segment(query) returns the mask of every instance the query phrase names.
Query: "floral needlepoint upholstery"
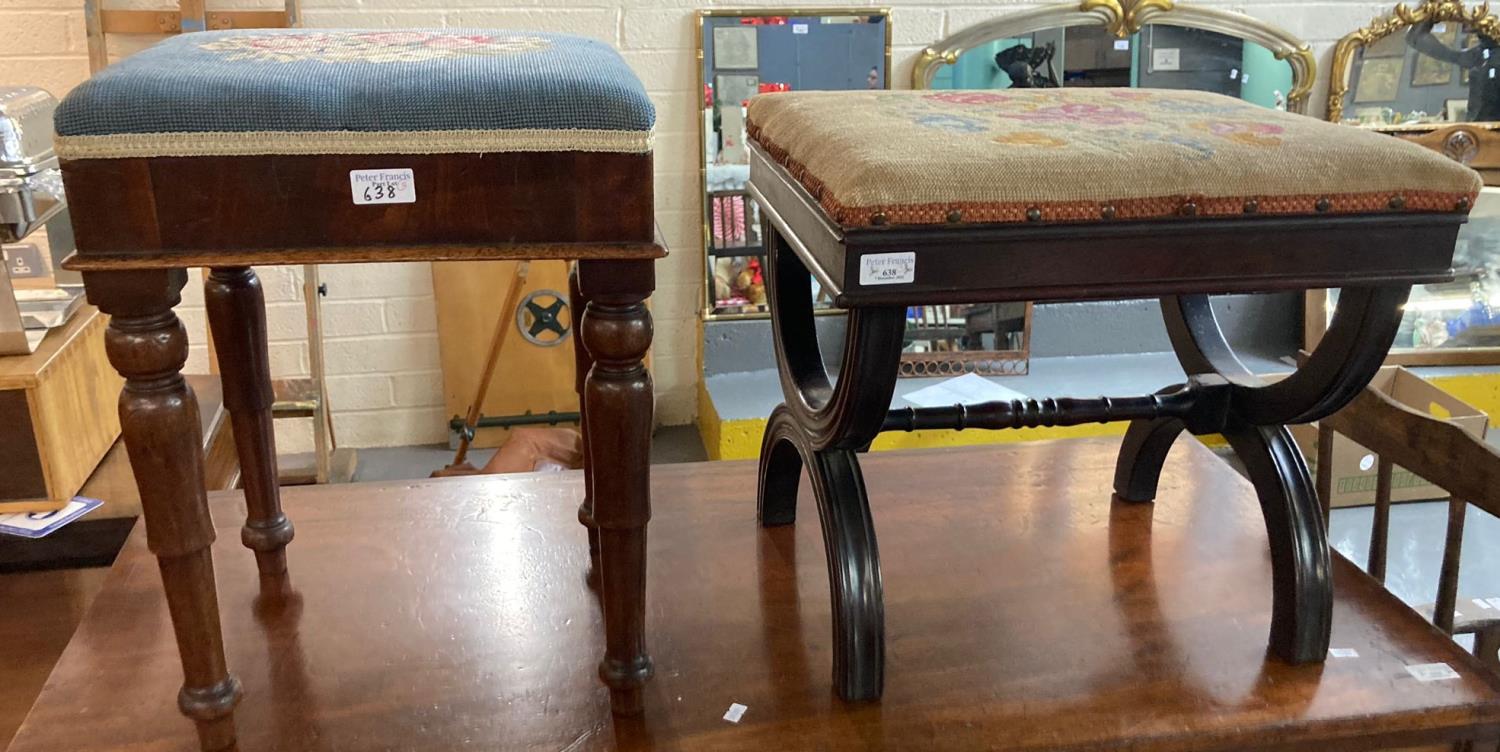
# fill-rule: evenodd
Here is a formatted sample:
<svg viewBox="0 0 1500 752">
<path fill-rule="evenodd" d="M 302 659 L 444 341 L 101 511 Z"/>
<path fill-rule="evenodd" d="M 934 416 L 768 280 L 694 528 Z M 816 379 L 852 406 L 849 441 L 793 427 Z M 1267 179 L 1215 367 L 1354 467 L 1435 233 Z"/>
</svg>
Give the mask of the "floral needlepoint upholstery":
<svg viewBox="0 0 1500 752">
<path fill-rule="evenodd" d="M 784 165 L 839 225 L 1108 221 L 1185 216 L 1299 215 L 1392 212 L 1466 211 L 1482 186 L 1477 173 L 1437 153 L 1393 137 L 1264 108 L 1219 94 L 1173 90 L 1065 88 L 985 91 L 883 91 L 774 93 L 753 98 L 749 108 L 749 134 L 772 159 Z"/>
<path fill-rule="evenodd" d="M 338 30 L 282 29 L 191 33 L 176 36 L 113 65 L 73 90 L 56 111 L 57 150 L 64 159 L 94 158 L 349 153 L 468 153 L 533 151 L 649 152 L 655 112 L 638 78 L 614 50 L 600 41 L 559 34 L 497 30 Z"/>
</svg>

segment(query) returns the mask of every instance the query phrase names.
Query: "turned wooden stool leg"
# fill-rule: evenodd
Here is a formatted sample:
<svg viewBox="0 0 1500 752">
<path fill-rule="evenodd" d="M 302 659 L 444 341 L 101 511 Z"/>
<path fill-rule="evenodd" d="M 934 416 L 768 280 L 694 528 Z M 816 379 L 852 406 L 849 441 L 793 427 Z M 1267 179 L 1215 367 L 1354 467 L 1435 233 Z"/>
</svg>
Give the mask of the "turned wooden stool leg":
<svg viewBox="0 0 1500 752">
<path fill-rule="evenodd" d="M 580 324 L 588 303 L 581 290 L 578 269 L 575 265 L 569 275 L 569 303 L 574 329 L 573 345 L 575 358 L 575 390 L 579 398 L 580 427 L 586 438 L 588 432 L 585 393 L 586 380 L 593 365 L 593 360 L 584 343 Z M 590 581 L 594 583 L 598 567 L 598 533 L 593 514 L 593 474 L 589 443 L 585 440 L 583 448 L 584 479 L 585 483 L 584 496 L 578 511 L 578 519 L 587 530 L 590 556 L 592 565 Z"/>
<path fill-rule="evenodd" d="M 113 318 L 106 333 L 106 352 L 111 363 L 127 379 L 119 403 L 123 436 L 141 497 L 149 549 L 157 556 L 184 671 L 184 685 L 178 697 L 181 711 L 196 722 L 202 750 L 210 752 L 235 748 L 233 711 L 241 692 L 238 681 L 228 673 L 223 647 L 211 550 L 215 534 L 204 491 L 201 432 L 196 398 L 179 371 L 187 359 L 188 343 L 185 329 L 171 309 L 178 303 L 187 274 L 181 269 L 83 273 L 90 301 Z"/>
<path fill-rule="evenodd" d="M 271 384 L 264 299 L 257 275 L 248 267 L 214 268 L 205 281 L 205 300 L 220 367 L 225 406 L 229 412 L 241 469 L 241 475 L 248 513 L 241 535 L 242 543 L 255 552 L 260 573 L 269 586 L 284 579 L 287 570 L 285 548 L 295 535 L 292 523 L 282 511 L 279 493 L 272 413 L 274 396 Z"/>
<path fill-rule="evenodd" d="M 598 530 L 601 595 L 606 632 L 606 652 L 599 675 L 610 688 L 612 709 L 617 715 L 635 715 L 642 711 L 642 687 L 653 671 L 645 648 L 646 528 L 650 515 L 649 465 L 653 407 L 652 381 L 642 361 L 652 340 L 652 322 L 644 302 L 654 287 L 654 268 L 650 261 L 586 261 L 580 263 L 580 287 L 588 302 L 580 327 L 584 346 L 595 361 L 585 381 L 586 439 L 592 484 L 593 518 Z"/>
</svg>

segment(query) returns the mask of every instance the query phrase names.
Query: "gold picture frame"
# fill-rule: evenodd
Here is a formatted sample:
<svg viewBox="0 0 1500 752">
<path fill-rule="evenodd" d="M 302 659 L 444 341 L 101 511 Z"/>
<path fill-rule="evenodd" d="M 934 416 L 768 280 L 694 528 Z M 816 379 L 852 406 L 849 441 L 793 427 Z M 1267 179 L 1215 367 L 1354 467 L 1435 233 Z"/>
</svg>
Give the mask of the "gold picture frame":
<svg viewBox="0 0 1500 752">
<path fill-rule="evenodd" d="M 1455 66 L 1420 53 L 1415 56 L 1411 81 L 1411 87 L 1443 86 L 1452 84 Z M 1451 46 L 1458 38 L 1458 24 L 1445 24 L 1445 28 L 1441 31 L 1434 30 L 1433 37 L 1447 46 Z"/>
<path fill-rule="evenodd" d="M 962 53 L 989 40 L 1071 26 L 1105 26 L 1116 38 L 1127 39 L 1147 24 L 1159 23 L 1222 33 L 1261 45 L 1292 68 L 1293 84 L 1286 98 L 1287 111 L 1304 114 L 1315 83 L 1317 67 L 1316 59 L 1307 43 L 1283 30 L 1242 13 L 1211 7 L 1181 3 L 1170 0 L 1082 0 L 1082 2 L 1046 6 L 1026 11 L 1002 14 L 991 20 L 977 24 L 929 45 L 919 56 L 912 73 L 912 88 L 929 88 L 940 65 L 955 65 Z"/>
<path fill-rule="evenodd" d="M 1349 94 L 1356 59 L 1367 65 L 1380 58 L 1369 53 L 1376 48 L 1390 49 L 1410 28 L 1426 23 L 1453 25 L 1437 33 L 1449 43 L 1462 38 L 1466 49 L 1478 43 L 1480 36 L 1500 40 L 1500 17 L 1491 12 L 1488 2 L 1468 6 L 1461 0 L 1422 0 L 1414 4 L 1398 3 L 1392 10 L 1344 36 L 1334 47 L 1327 94 L 1327 121 L 1344 122 L 1346 105 L 1361 101 L 1358 89 L 1352 99 Z M 1488 185 L 1500 185 L 1500 175 L 1492 156 L 1475 158 L 1482 153 L 1480 144 L 1492 142 L 1500 122 L 1444 122 L 1373 126 L 1375 130 L 1415 141 L 1478 169 Z M 1456 366 L 1500 364 L 1500 347 L 1487 346 L 1436 348 L 1396 346 L 1385 361 L 1389 364 L 1414 366 L 1427 365 Z M 1311 290 L 1305 295 L 1304 349 L 1312 350 L 1326 333 L 1330 311 L 1330 290 Z M 1466 100 L 1445 100 L 1445 115 L 1462 103 L 1467 110 Z M 1459 75 L 1459 82 L 1468 85 L 1468 75 Z M 1453 66 L 1447 65 L 1450 83 Z"/>
<path fill-rule="evenodd" d="M 1360 79 L 1355 92 L 1354 103 L 1361 104 L 1390 102 L 1397 98 L 1400 83 L 1404 76 L 1405 57 L 1383 57 L 1366 59 L 1362 65 Z"/>
<path fill-rule="evenodd" d="M 1407 29 L 1430 20 L 1436 23 L 1455 23 L 1462 26 L 1470 33 L 1500 40 L 1500 17 L 1490 12 L 1488 2 L 1469 8 L 1460 0 L 1423 0 L 1413 8 L 1401 2 L 1388 14 L 1374 19 L 1369 25 L 1349 33 L 1336 44 L 1332 58 L 1327 95 L 1327 121 L 1341 123 L 1350 87 L 1352 69 L 1356 54 L 1379 44 L 1383 40 Z"/>
</svg>

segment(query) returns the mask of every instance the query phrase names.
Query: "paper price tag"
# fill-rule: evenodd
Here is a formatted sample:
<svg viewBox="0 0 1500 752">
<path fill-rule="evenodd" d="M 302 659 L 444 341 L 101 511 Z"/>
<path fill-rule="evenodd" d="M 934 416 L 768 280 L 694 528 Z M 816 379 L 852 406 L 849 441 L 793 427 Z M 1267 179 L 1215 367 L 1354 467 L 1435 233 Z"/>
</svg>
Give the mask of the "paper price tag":
<svg viewBox="0 0 1500 752">
<path fill-rule="evenodd" d="M 747 710 L 747 706 L 739 703 L 732 703 L 727 712 L 723 715 L 723 720 L 733 723 L 738 724 Z"/>
<path fill-rule="evenodd" d="M 915 252 L 896 252 L 892 253 L 868 254 L 861 257 L 860 264 L 859 281 L 861 285 L 909 284 L 915 280 Z"/>
<path fill-rule="evenodd" d="M 1329 648 L 1329 657 L 1341 659 L 1345 658 L 1357 658 L 1358 654 L 1357 650 L 1352 648 Z"/>
<path fill-rule="evenodd" d="M 351 170 L 350 181 L 353 203 L 357 205 L 376 204 L 414 203 L 416 199 L 413 171 L 409 168 L 388 169 Z"/>
<path fill-rule="evenodd" d="M 1409 665 L 1405 667 L 1406 671 L 1419 681 L 1424 682 L 1458 679 L 1460 675 L 1448 664 L 1439 662 L 1426 664 Z"/>
</svg>

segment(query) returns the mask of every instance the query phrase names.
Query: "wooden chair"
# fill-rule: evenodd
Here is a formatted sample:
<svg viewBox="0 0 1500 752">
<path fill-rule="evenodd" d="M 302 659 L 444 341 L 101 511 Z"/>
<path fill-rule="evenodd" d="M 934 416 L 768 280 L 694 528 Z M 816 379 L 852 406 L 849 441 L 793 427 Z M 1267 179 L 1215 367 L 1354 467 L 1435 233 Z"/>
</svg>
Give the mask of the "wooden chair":
<svg viewBox="0 0 1500 752">
<path fill-rule="evenodd" d="M 759 97 L 750 102 L 751 190 L 768 219 L 769 291 L 784 401 L 771 415 L 761 453 L 760 520 L 767 526 L 793 523 L 800 468 L 807 466 L 825 531 L 835 631 L 834 684 L 845 700 L 869 700 L 883 689 L 884 623 L 879 562 L 858 456 L 881 431 L 1028 427 L 1130 420 L 1116 470 L 1115 494 L 1126 501 L 1152 501 L 1162 465 L 1178 434 L 1222 433 L 1245 463 L 1259 495 L 1270 540 L 1274 587 L 1269 641 L 1272 654 L 1289 663 L 1321 662 L 1327 654 L 1332 604 L 1327 537 L 1311 477 L 1285 425 L 1318 420 L 1343 406 L 1370 381 L 1392 343 L 1411 284 L 1450 277 L 1456 235 L 1481 185 L 1476 173 L 1419 147 L 1206 93 L 1098 89 L 930 92 L 793 92 Z M 891 410 L 906 306 L 940 303 L 1125 298 L 1160 294 L 1167 330 L 1188 380 L 1147 397 L 1030 400 Z M 1339 310 L 1325 340 L 1294 376 L 1266 385 L 1235 358 L 1214 317 L 1208 294 L 1310 289 L 1342 286 Z M 812 275 L 849 311 L 843 362 L 832 384 L 820 355 L 809 296 Z"/>
<path fill-rule="evenodd" d="M 1317 482 L 1321 499 L 1331 499 L 1333 476 L 1331 453 L 1335 434 L 1343 434 L 1377 455 L 1376 488 L 1367 572 L 1384 584 L 1389 546 L 1393 468 L 1398 464 L 1451 495 L 1438 587 L 1433 605 L 1419 609 L 1429 613 L 1434 624 L 1451 635 L 1470 634 L 1474 636 L 1473 654 L 1483 663 L 1500 674 L 1500 610 L 1490 605 L 1458 601 L 1458 586 L 1464 527 L 1468 506 L 1472 505 L 1500 517 L 1500 451 L 1456 425 L 1407 407 L 1376 388 L 1366 388 L 1345 408 L 1319 422 Z"/>
<path fill-rule="evenodd" d="M 584 311 L 579 342 L 588 466 L 581 517 L 596 544 L 607 645 L 600 671 L 618 714 L 640 712 L 642 686 L 652 670 L 644 649 L 643 601 L 653 388 L 642 361 L 652 337 L 645 301 L 654 287 L 654 261 L 665 253 L 654 240 L 651 141 L 655 113 L 639 81 L 615 51 L 600 42 L 562 35 L 503 31 L 318 31 L 297 29 L 183 34 L 130 57 L 74 89 L 57 111 L 57 143 L 79 248 L 67 266 L 82 271 L 90 300 L 113 317 L 106 338 L 110 362 L 127 378 L 120 404 L 125 439 L 143 502 L 149 544 L 160 564 L 186 677 L 178 705 L 196 724 L 204 751 L 234 748 L 233 710 L 241 689 L 225 663 L 209 544 L 215 537 L 205 501 L 196 400 L 180 373 L 187 351 L 186 331 L 173 312 L 189 266 L 210 267 L 204 290 L 239 455 L 249 513 L 241 539 L 256 554 L 266 596 L 289 589 L 286 547 L 294 534 L 276 485 L 264 301 L 252 265 L 397 261 L 557 259 L 580 261 L 576 310 Z"/>
</svg>

